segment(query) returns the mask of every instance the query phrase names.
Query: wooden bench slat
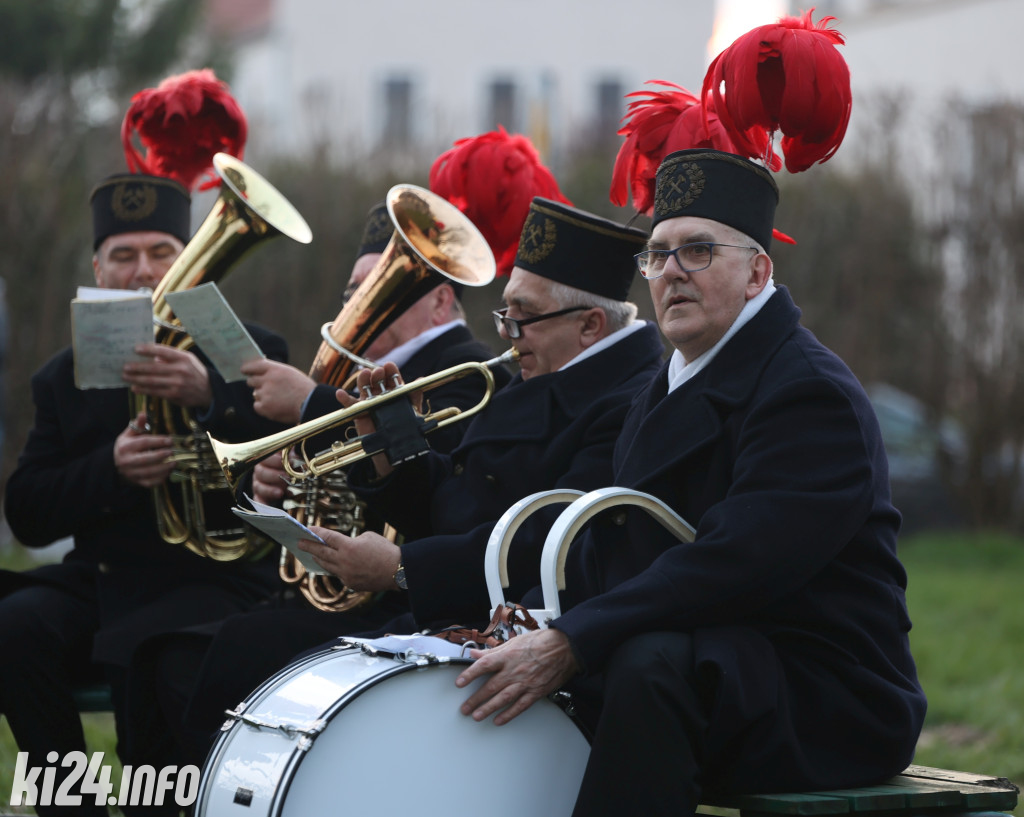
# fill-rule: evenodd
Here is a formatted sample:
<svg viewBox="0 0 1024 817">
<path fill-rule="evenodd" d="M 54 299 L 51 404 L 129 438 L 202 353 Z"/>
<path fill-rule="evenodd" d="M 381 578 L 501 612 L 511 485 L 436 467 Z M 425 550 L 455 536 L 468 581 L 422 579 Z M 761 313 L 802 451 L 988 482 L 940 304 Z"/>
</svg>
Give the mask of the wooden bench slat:
<svg viewBox="0 0 1024 817">
<path fill-rule="evenodd" d="M 887 784 L 875 786 L 850 789 L 831 790 L 818 793 L 842 797 L 848 800 L 850 812 L 865 812 L 902 809 L 907 806 L 905 791 Z"/>
<path fill-rule="evenodd" d="M 1007 779 L 994 777 L 987 775 L 915 765 L 911 765 L 902 773 L 903 777 L 923 778 L 929 780 L 942 780 L 950 782 L 994 787 L 1017 792 L 1016 786 Z"/>
<path fill-rule="evenodd" d="M 828 815 L 853 813 L 870 814 L 874 817 L 917 817 L 943 814 L 947 817 L 963 817 L 980 812 L 1010 812 L 1016 807 L 1019 791 L 1008 779 L 915 765 L 883 784 L 858 788 L 794 793 L 708 796 L 703 805 L 741 810 L 743 817 L 777 817 L 781 815 Z"/>
<path fill-rule="evenodd" d="M 789 793 L 785 794 L 750 794 L 715 796 L 708 796 L 702 805 L 739 809 L 745 814 L 790 815 L 828 815 L 849 813 L 849 801 L 844 798 L 812 793 Z"/>
<path fill-rule="evenodd" d="M 948 808 L 965 805 L 965 794 L 954 784 L 942 784 L 937 782 L 920 779 L 911 780 L 903 777 L 895 777 L 886 784 L 899 789 L 905 790 L 906 796 L 905 808 Z"/>
<path fill-rule="evenodd" d="M 956 783 L 939 780 L 901 776 L 890 781 L 895 785 L 908 787 L 916 791 L 926 790 L 937 792 L 950 792 L 950 801 L 943 805 L 962 805 L 964 810 L 971 811 L 994 809 L 999 810 L 1015 808 L 1017 795 L 1014 787 L 1003 789 L 968 783 Z"/>
</svg>

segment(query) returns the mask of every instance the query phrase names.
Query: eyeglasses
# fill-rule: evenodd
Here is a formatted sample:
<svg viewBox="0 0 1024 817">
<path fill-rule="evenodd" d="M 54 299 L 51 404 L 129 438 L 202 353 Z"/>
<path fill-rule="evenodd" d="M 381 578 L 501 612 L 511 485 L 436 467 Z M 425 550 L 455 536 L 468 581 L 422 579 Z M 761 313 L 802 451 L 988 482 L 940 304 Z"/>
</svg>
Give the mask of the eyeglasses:
<svg viewBox="0 0 1024 817">
<path fill-rule="evenodd" d="M 496 329 L 500 332 L 503 328 L 510 339 L 516 339 L 522 336 L 522 327 L 541 321 L 590 308 L 583 306 L 576 306 L 525 319 L 516 319 L 507 317 L 508 307 L 492 312 Z"/>
<path fill-rule="evenodd" d="M 653 279 L 663 275 L 669 257 L 673 255 L 682 271 L 690 273 L 706 269 L 713 262 L 714 247 L 729 247 L 757 251 L 758 247 L 710 242 L 687 243 L 671 250 L 648 250 L 634 255 L 637 268 L 644 278 Z"/>
</svg>

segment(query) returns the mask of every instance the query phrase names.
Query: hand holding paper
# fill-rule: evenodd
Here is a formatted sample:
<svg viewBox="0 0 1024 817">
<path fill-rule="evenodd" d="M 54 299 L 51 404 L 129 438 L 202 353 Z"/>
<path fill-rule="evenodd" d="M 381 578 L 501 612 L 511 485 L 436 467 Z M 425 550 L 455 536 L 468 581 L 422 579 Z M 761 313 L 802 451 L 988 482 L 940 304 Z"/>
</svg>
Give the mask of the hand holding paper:
<svg viewBox="0 0 1024 817">
<path fill-rule="evenodd" d="M 265 358 L 263 354 L 213 282 L 209 282 L 187 290 L 166 293 L 165 297 L 184 327 L 216 368 L 227 383 L 246 379 L 240 368 L 244 362 Z"/>
<path fill-rule="evenodd" d="M 308 572 L 314 574 L 324 574 L 325 572 L 308 553 L 298 548 L 297 543 L 301 538 L 323 543 L 322 539 L 283 510 L 259 502 L 246 495 L 246 498 L 252 506 L 253 510 L 237 507 L 232 509 L 235 514 L 284 547 L 293 554 Z"/>
</svg>

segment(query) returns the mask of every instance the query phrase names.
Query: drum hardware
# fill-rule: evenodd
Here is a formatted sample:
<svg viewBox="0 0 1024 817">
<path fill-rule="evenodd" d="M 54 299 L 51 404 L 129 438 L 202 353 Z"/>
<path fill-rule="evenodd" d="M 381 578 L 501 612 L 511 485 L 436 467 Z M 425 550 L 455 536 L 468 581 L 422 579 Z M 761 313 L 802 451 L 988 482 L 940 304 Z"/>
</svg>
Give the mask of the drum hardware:
<svg viewBox="0 0 1024 817">
<path fill-rule="evenodd" d="M 553 504 L 568 504 L 549 529 L 542 550 L 540 574 L 544 609 L 529 609 L 529 614 L 544 628 L 561 614 L 558 592 L 565 589 L 565 563 L 569 548 L 576 536 L 591 519 L 602 511 L 623 505 L 634 506 L 646 512 L 682 542 L 694 542 L 695 529 L 659 498 L 636 490 L 620 487 L 607 487 L 584 494 L 580 491 L 568 489 L 543 491 L 528 496 L 513 504 L 501 517 L 490 534 L 485 554 L 485 575 L 492 610 L 507 604 L 504 597 L 509 585 L 507 566 L 507 555 L 513 536 L 531 514 Z"/>
<path fill-rule="evenodd" d="M 256 717 L 237 710 L 226 710 L 229 720 L 222 725 L 221 732 L 230 727 L 230 721 L 236 721 L 254 729 L 275 731 L 292 740 L 297 736 L 307 738 L 311 741 L 322 732 L 327 723 L 322 720 L 317 720 L 306 726 L 299 726 L 294 724 L 281 722 L 273 722 Z"/>
</svg>

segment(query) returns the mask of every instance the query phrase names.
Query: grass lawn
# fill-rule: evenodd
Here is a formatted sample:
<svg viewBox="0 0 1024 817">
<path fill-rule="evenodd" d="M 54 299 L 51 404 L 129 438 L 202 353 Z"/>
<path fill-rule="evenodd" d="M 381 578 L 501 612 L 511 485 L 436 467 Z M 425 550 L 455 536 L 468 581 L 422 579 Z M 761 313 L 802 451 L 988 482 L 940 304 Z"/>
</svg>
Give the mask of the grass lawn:
<svg viewBox="0 0 1024 817">
<path fill-rule="evenodd" d="M 914 626 L 911 636 L 921 679 L 929 698 L 929 711 L 915 763 L 1007 777 L 1024 789 L 1024 550 L 1024 540 L 1001 536 L 926 534 L 902 541 L 900 553 L 909 573 L 908 599 Z M 0 812 L 31 814 L 31 809 L 8 807 L 16 753 L 6 722 L 0 722 Z M 84 716 L 89 752 L 104 751 L 109 762 L 115 763 L 112 718 L 108 715 L 92 714 Z M 16 660 L 7 656 L 4 671 L 16 671 Z M 116 790 L 120 776 L 119 766 L 112 777 Z M 1013 813 L 1024 817 L 1024 804 Z"/>
<path fill-rule="evenodd" d="M 909 573 L 908 602 L 914 627 L 910 636 L 921 680 L 929 699 L 929 711 L 915 762 L 925 765 L 985 773 L 1008 778 L 1024 789 L 1024 540 L 996 535 L 931 535 L 912 538 L 901 544 L 901 556 Z M 1015 814 L 1024 816 L 1024 806 L 1018 805 Z"/>
</svg>

